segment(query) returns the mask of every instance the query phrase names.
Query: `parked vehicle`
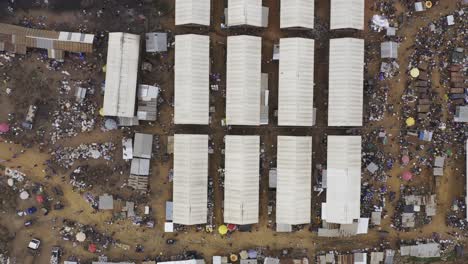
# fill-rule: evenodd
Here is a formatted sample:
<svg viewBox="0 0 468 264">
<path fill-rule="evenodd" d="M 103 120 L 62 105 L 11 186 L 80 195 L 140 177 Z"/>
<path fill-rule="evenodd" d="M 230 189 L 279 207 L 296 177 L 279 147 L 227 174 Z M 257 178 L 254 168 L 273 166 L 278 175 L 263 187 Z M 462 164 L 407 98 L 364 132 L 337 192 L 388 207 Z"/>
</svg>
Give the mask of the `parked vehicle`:
<svg viewBox="0 0 468 264">
<path fill-rule="evenodd" d="M 38 250 L 40 246 L 41 242 L 39 239 L 34 238 L 32 239 L 31 240 L 28 245 L 28 248 L 32 250 Z"/>
<path fill-rule="evenodd" d="M 51 255 L 50 264 L 59 264 L 61 255 L 61 248 L 57 246 L 54 246 L 51 251 Z"/>
<path fill-rule="evenodd" d="M 32 225 L 33 224 L 33 220 L 29 220 L 25 222 L 24 225 L 26 227 L 28 227 Z"/>
</svg>

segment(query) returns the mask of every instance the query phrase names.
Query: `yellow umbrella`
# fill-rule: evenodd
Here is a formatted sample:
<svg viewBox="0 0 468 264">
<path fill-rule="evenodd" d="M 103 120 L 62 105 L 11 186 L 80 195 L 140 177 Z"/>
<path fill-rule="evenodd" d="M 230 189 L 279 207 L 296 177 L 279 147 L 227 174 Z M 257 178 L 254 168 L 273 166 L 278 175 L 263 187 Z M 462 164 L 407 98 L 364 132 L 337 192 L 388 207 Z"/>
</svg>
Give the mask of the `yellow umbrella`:
<svg viewBox="0 0 468 264">
<path fill-rule="evenodd" d="M 433 5 L 431 1 L 426 1 L 425 4 L 426 8 L 431 8 L 432 6 Z"/>
<path fill-rule="evenodd" d="M 227 234 L 228 230 L 227 226 L 225 225 L 221 225 L 220 227 L 219 225 L 218 232 L 222 235 L 223 235 Z"/>
<path fill-rule="evenodd" d="M 411 68 L 410 75 L 414 78 L 415 78 L 419 76 L 420 72 L 418 68 L 413 68 L 412 70 Z"/>
<path fill-rule="evenodd" d="M 99 115 L 102 116 L 104 116 L 104 110 L 102 107 L 99 111 Z"/>
<path fill-rule="evenodd" d="M 409 117 L 408 119 L 407 117 L 406 124 L 409 128 L 410 127 L 414 125 L 415 125 L 415 119 L 411 117 Z"/>
<path fill-rule="evenodd" d="M 107 65 L 105 65 L 102 67 L 102 71 L 105 73 L 106 73 L 107 67 Z"/>
<path fill-rule="evenodd" d="M 232 254 L 230 255 L 230 259 L 232 262 L 236 262 L 238 260 L 238 256 L 236 254 Z"/>
</svg>

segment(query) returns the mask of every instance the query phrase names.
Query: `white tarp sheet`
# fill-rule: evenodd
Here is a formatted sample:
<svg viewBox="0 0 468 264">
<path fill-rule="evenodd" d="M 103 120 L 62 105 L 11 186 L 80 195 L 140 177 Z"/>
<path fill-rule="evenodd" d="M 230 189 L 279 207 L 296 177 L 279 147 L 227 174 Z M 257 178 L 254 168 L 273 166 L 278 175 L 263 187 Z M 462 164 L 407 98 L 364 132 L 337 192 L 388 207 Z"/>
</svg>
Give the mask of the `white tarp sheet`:
<svg viewBox="0 0 468 264">
<path fill-rule="evenodd" d="M 281 0 L 280 19 L 280 28 L 303 28 L 314 29 L 314 8 L 315 0 Z"/>
<path fill-rule="evenodd" d="M 364 58 L 364 39 L 351 38 L 330 39 L 329 85 L 328 126 L 362 126 L 363 110 L 363 98 Z"/>
<path fill-rule="evenodd" d="M 261 81 L 261 59 L 262 41 L 260 37 L 242 35 L 238 36 L 229 36 L 227 42 L 227 64 L 226 97 L 226 123 L 229 125 L 260 125 Z"/>
<path fill-rule="evenodd" d="M 127 117 L 130 118 L 135 116 L 135 109 L 137 82 L 138 67 L 139 63 L 140 40 L 140 36 L 126 33 L 109 33 L 106 74 L 104 101 L 104 115 L 109 116 Z"/>
<path fill-rule="evenodd" d="M 328 136 L 327 157 L 327 179 L 326 202 L 322 204 L 322 219 L 329 223 L 344 224 L 351 224 L 355 220 L 360 218 L 360 200 L 361 178 L 361 136 Z"/>
<path fill-rule="evenodd" d="M 175 21 L 175 25 L 181 25 L 192 24 L 210 26 L 210 21 L 211 17 L 210 13 L 211 9 L 211 0 L 176 0 Z"/>
<path fill-rule="evenodd" d="M 241 225 L 258 223 L 259 213 L 259 185 L 260 177 L 259 173 L 260 167 L 260 136 L 248 136 L 226 135 L 225 140 L 225 179 L 224 212 L 224 222 L 228 223 Z"/>
<path fill-rule="evenodd" d="M 302 38 L 281 38 L 280 44 L 279 81 L 278 125 L 283 126 L 313 126 L 313 100 L 314 78 L 314 40 Z"/>
<path fill-rule="evenodd" d="M 278 136 L 277 151 L 277 177 L 276 210 L 276 223 L 294 225 L 310 223 L 311 219 L 311 191 L 312 141 L 312 137 Z"/>
<path fill-rule="evenodd" d="M 203 224 L 207 222 L 207 207 L 208 185 L 208 135 L 174 134 L 174 160 L 173 183 L 173 222 L 179 224 L 188 225 Z"/>
<path fill-rule="evenodd" d="M 175 54 L 174 77 L 175 97 L 174 124 L 194 124 L 207 125 L 209 122 L 209 66 L 210 62 L 209 57 L 209 36 L 189 34 L 187 35 L 177 35 L 175 38 Z"/>
</svg>

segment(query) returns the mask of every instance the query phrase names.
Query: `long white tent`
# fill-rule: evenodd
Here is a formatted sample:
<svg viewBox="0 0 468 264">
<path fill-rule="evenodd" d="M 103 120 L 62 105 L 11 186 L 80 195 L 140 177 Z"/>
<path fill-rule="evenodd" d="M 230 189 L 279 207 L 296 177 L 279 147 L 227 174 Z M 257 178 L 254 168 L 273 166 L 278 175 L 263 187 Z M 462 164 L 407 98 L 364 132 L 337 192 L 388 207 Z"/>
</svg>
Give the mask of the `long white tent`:
<svg viewBox="0 0 468 264">
<path fill-rule="evenodd" d="M 260 37 L 242 35 L 237 36 L 229 36 L 227 42 L 227 59 L 226 102 L 226 123 L 229 125 L 260 125 L 261 82 L 261 57 L 262 41 Z"/>
<path fill-rule="evenodd" d="M 328 121 L 328 126 L 362 126 L 363 110 L 363 94 L 364 62 L 364 39 L 351 38 L 330 39 L 329 74 L 329 98 Z"/>
<path fill-rule="evenodd" d="M 314 29 L 314 14 L 315 0 L 281 0 L 280 19 L 280 28 L 301 28 Z"/>
<path fill-rule="evenodd" d="M 466 162 L 465 174 L 466 180 L 465 199 L 466 205 L 468 205 L 468 140 L 466 140 L 465 143 L 465 148 L 466 158 L 465 156 Z M 468 210 L 466 210 L 466 219 L 468 222 Z"/>
<path fill-rule="evenodd" d="M 279 80 L 278 125 L 283 126 L 313 126 L 313 100 L 314 78 L 314 40 L 302 38 L 281 38 L 280 43 Z"/>
<path fill-rule="evenodd" d="M 137 82 L 138 67 L 139 63 L 140 39 L 140 35 L 118 32 L 116 33 L 109 33 L 106 74 L 104 101 L 103 111 L 106 116 L 128 117 L 130 118 L 135 116 L 135 109 Z"/>
<path fill-rule="evenodd" d="M 208 135 L 174 134 L 174 159 L 173 182 L 173 222 L 179 224 L 188 225 L 203 224 L 207 222 L 208 182 Z"/>
<path fill-rule="evenodd" d="M 331 30 L 338 29 L 351 29 L 364 30 L 364 18 L 365 0 L 331 0 L 330 28 Z"/>
<path fill-rule="evenodd" d="M 344 224 L 351 224 L 356 219 L 360 219 L 360 201 L 361 179 L 361 136 L 328 136 L 327 157 L 327 179 L 326 202 L 322 204 L 322 219 L 329 223 Z"/>
<path fill-rule="evenodd" d="M 207 125 L 209 122 L 209 62 L 209 36 L 190 34 L 185 35 L 177 35 L 175 38 L 175 47 L 174 84 L 175 90 L 174 95 L 175 101 L 174 120 L 175 124 L 196 124 Z"/>
<path fill-rule="evenodd" d="M 175 3 L 176 7 L 175 14 L 175 25 L 186 25 L 190 24 L 199 25 L 210 26 L 210 21 L 211 15 L 210 17 L 211 7 L 211 0 L 176 0 Z"/>
<path fill-rule="evenodd" d="M 227 10 L 228 10 L 227 20 L 228 26 L 235 26 L 246 25 L 260 27 L 264 27 L 263 18 L 263 13 L 262 0 L 228 0 L 228 6 Z"/>
<path fill-rule="evenodd" d="M 260 167 L 260 136 L 254 136 L 226 135 L 225 140 L 225 185 L 224 208 L 224 222 L 241 225 L 258 223 L 259 215 L 259 191 L 260 177 L 259 173 Z"/>
<path fill-rule="evenodd" d="M 281 224 L 296 225 L 310 223 L 311 219 L 311 194 L 312 138 L 308 136 L 304 137 L 286 136 L 278 136 L 277 151 L 277 175 L 276 208 L 276 223 Z"/>
</svg>

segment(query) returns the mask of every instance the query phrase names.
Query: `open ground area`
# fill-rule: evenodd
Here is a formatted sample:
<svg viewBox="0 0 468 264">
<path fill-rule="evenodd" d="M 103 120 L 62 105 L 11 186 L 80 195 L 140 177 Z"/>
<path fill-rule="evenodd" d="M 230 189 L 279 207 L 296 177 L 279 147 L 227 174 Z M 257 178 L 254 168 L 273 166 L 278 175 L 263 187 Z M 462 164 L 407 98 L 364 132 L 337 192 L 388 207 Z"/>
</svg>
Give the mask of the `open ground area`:
<svg viewBox="0 0 468 264">
<path fill-rule="evenodd" d="M 50 263 L 52 248 L 61 247 L 61 259 L 90 263 L 105 255 L 110 260 L 140 263 L 146 260 L 164 261 L 198 258 L 212 264 L 212 256 L 228 256 L 250 249 L 257 252 L 262 262 L 265 257 L 279 258 L 281 263 L 306 258 L 311 263 L 320 263 L 317 257 L 333 251 L 336 256 L 362 252 L 379 252 L 389 249 L 396 251 L 393 263 L 468 263 L 468 254 L 459 253 L 468 247 L 468 230 L 466 208 L 466 158 L 468 110 L 465 121 L 455 121 L 461 108 L 467 104 L 467 36 L 468 7 L 458 0 L 432 1 L 434 5 L 420 12 L 414 11 L 414 0 L 366 0 L 364 7 L 364 29 L 330 29 L 330 0 L 315 0 L 314 29 L 281 29 L 280 24 L 281 0 L 263 0 L 263 6 L 268 7 L 268 27 L 227 27 L 225 23 L 227 0 L 211 1 L 210 26 L 176 26 L 176 0 L 84 0 L 80 1 L 0 0 L 0 44 L 6 43 L 6 24 L 38 29 L 94 34 L 91 52 L 64 52 L 64 61 L 52 59 L 46 48 L 28 48 L 26 54 L 0 50 L 0 263 L 36 264 Z M 109 83 L 131 74 L 128 70 L 110 81 L 109 32 L 125 32 L 141 36 L 141 48 L 137 62 L 137 83 L 158 87 L 156 121 L 141 121 L 135 126 L 121 126 L 116 115 L 105 114 L 104 93 L 110 93 Z M 268 125 L 229 125 L 226 106 L 228 102 L 228 36 L 247 35 L 261 37 L 261 73 L 268 73 L 266 100 Z M 281 62 L 273 59 L 275 47 L 284 38 L 314 39 L 313 88 L 314 126 L 279 126 Z M 176 35 L 195 34 L 209 36 L 209 122 L 205 125 L 175 123 L 176 113 Z M 208 199 L 207 221 L 202 224 L 183 225 L 168 219 L 166 202 L 175 200 L 175 184 L 181 172 L 175 168 L 177 151 L 193 147 L 177 143 L 177 134 L 208 135 L 207 196 L 192 199 Z M 336 222 L 324 220 L 323 203 L 332 203 L 327 195 L 334 180 L 329 136 L 359 136 L 359 215 L 352 224 L 367 220 L 365 233 L 348 233 Z M 331 70 L 331 39 L 351 38 L 364 40 L 362 89 L 362 125 L 330 126 Z M 234 135 L 258 135 L 258 221 L 253 224 L 233 224 L 226 221 L 226 193 L 229 171 L 225 166 L 228 155 L 227 138 Z M 308 222 L 292 226 L 291 232 L 278 232 L 277 200 L 280 181 L 279 141 L 282 136 L 311 138 L 307 193 Z M 134 161 L 125 160 L 122 138 L 134 138 L 135 133 L 150 134 L 150 157 L 140 157 L 149 163 L 148 185 L 143 190 L 135 190 L 129 182 Z M 432 258 L 404 257 L 400 250 L 401 245 L 411 245 L 437 243 L 439 255 Z M 165 52 L 145 52 L 145 34 L 149 32 L 164 32 L 168 34 Z M 382 42 L 395 43 L 397 52 L 386 58 L 381 57 Z M 111 210 L 100 209 L 103 194 L 113 195 Z M 193 156 L 190 165 L 187 174 L 192 176 L 202 162 Z M 278 168 L 278 186 L 271 188 L 271 170 Z M 41 240 L 39 251 L 26 247 L 33 237 Z M 86 98 L 77 100 L 76 91 L 86 89 Z M 344 189 L 352 188 L 352 182 L 338 180 Z M 27 122 L 33 105 L 35 110 L 33 121 Z M 79 241 L 77 233 L 86 233 L 86 240 Z M 394 36 L 388 34 L 389 26 L 397 30 Z M 173 233 L 164 228 L 168 223 L 175 228 Z M 337 153 L 348 151 L 345 146 L 340 146 Z M 454 24 L 448 25 L 447 16 L 452 16 Z M 130 101 L 137 96 L 132 97 L 116 96 Z M 240 173 L 233 178 L 240 180 L 245 176 Z M 229 227 L 230 231 L 222 232 L 220 227 Z M 336 263 L 362 263 L 355 260 Z M 174 201 L 174 218 L 178 215 Z M 124 60 L 124 68 L 132 63 Z M 3 262 L 8 256 L 11 262 Z"/>
</svg>

